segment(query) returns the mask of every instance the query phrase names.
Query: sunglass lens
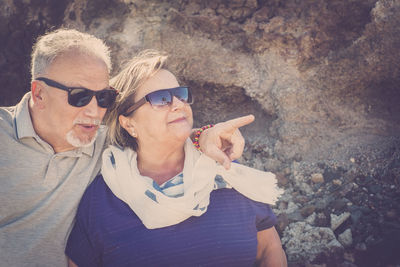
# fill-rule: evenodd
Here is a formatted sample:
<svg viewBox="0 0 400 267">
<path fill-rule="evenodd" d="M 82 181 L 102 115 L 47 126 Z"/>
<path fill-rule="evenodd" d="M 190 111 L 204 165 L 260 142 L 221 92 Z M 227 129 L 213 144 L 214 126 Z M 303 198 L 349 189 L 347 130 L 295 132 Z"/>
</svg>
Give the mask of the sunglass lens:
<svg viewBox="0 0 400 267">
<path fill-rule="evenodd" d="M 96 94 L 96 98 L 99 106 L 103 108 L 107 108 L 111 106 L 114 102 L 116 98 L 116 92 L 113 90 L 108 89 L 100 91 Z"/>
<path fill-rule="evenodd" d="M 191 104 L 192 102 L 192 97 L 190 92 L 188 88 L 189 87 L 179 87 L 172 89 L 172 91 L 173 95 L 179 99 L 181 101 Z"/>
<path fill-rule="evenodd" d="M 159 90 L 148 94 L 147 96 L 147 100 L 149 101 L 151 105 L 156 107 L 158 106 L 162 106 L 169 105 L 172 101 L 171 95 L 168 90 Z"/>
<path fill-rule="evenodd" d="M 82 89 L 84 88 L 80 89 L 74 89 L 70 91 L 68 100 L 69 102 L 72 106 L 81 107 L 87 105 L 91 100 L 93 96 L 92 92 L 86 89 Z"/>
</svg>

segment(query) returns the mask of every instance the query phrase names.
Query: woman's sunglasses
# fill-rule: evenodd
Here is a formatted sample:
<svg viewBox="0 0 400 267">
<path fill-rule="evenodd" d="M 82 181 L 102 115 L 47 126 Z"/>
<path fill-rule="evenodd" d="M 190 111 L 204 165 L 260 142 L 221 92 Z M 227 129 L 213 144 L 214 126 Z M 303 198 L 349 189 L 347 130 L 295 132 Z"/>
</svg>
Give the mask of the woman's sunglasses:
<svg viewBox="0 0 400 267">
<path fill-rule="evenodd" d="M 68 93 L 68 103 L 72 106 L 77 107 L 81 107 L 85 106 L 90 103 L 91 99 L 95 96 L 97 101 L 98 106 L 102 108 L 109 108 L 115 101 L 117 94 L 118 96 L 118 91 L 111 87 L 98 91 L 94 91 L 86 88 L 80 87 L 68 87 L 48 78 L 40 77 L 35 79 L 41 81 L 42 81 L 49 86 L 69 92 Z"/>
<path fill-rule="evenodd" d="M 132 105 L 124 114 L 124 116 L 131 116 L 132 112 L 136 110 L 147 102 L 149 102 L 153 108 L 158 108 L 172 104 L 173 98 L 174 96 L 179 100 L 188 104 L 192 104 L 193 100 L 191 92 L 188 87 L 175 87 L 177 88 L 164 89 L 158 90 L 150 93 L 145 96 L 137 102 Z"/>
</svg>

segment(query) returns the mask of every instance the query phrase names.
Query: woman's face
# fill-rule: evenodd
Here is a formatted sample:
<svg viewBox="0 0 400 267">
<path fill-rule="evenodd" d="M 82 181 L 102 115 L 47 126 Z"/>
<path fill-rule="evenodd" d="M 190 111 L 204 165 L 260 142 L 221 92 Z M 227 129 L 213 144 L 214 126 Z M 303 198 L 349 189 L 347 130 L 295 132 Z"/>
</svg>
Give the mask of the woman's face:
<svg viewBox="0 0 400 267">
<path fill-rule="evenodd" d="M 148 143 L 161 144 L 159 143 L 171 144 L 171 142 L 184 142 L 191 134 L 193 123 L 192 111 L 190 105 L 181 101 L 175 97 L 173 97 L 172 104 L 161 107 L 153 108 L 150 103 L 146 103 L 133 112 L 130 119 L 135 132 L 137 136 L 136 138 L 140 147 L 141 144 Z M 139 101 L 142 98 L 149 93 L 162 89 L 178 87 L 179 85 L 174 75 L 169 71 L 162 69 L 144 83 L 137 91 L 135 98 L 135 102 Z"/>
</svg>

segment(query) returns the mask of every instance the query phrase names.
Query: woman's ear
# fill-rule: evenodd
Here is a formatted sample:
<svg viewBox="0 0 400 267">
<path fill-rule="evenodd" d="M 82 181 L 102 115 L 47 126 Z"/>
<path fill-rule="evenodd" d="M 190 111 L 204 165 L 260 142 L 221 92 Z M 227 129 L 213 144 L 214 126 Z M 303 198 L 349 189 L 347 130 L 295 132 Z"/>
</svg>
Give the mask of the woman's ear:
<svg viewBox="0 0 400 267">
<path fill-rule="evenodd" d="M 123 128 L 132 136 L 136 138 L 137 136 L 137 132 L 136 134 L 135 128 L 132 122 L 132 119 L 128 117 L 121 115 L 120 114 L 118 118 L 121 126 Z"/>
</svg>

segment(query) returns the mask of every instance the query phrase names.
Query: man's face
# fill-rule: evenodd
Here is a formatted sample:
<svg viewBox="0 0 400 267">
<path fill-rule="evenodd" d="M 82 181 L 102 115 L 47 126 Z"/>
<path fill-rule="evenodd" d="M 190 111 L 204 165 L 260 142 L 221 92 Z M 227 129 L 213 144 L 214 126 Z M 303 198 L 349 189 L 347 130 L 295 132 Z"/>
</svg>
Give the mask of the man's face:
<svg viewBox="0 0 400 267">
<path fill-rule="evenodd" d="M 95 95 L 87 105 L 80 107 L 74 107 L 68 103 L 68 92 L 46 85 L 44 82 L 38 81 L 43 89 L 43 107 L 42 112 L 45 123 L 41 125 L 45 128 L 45 134 L 44 139 L 51 144 L 56 152 L 70 150 L 76 147 L 83 147 L 92 144 L 95 140 L 100 123 L 107 109 L 99 107 Z M 86 55 L 69 53 L 59 57 L 54 61 L 43 76 L 69 87 L 82 87 L 96 91 L 104 89 L 109 86 L 109 78 L 106 65 L 100 60 Z"/>
</svg>

